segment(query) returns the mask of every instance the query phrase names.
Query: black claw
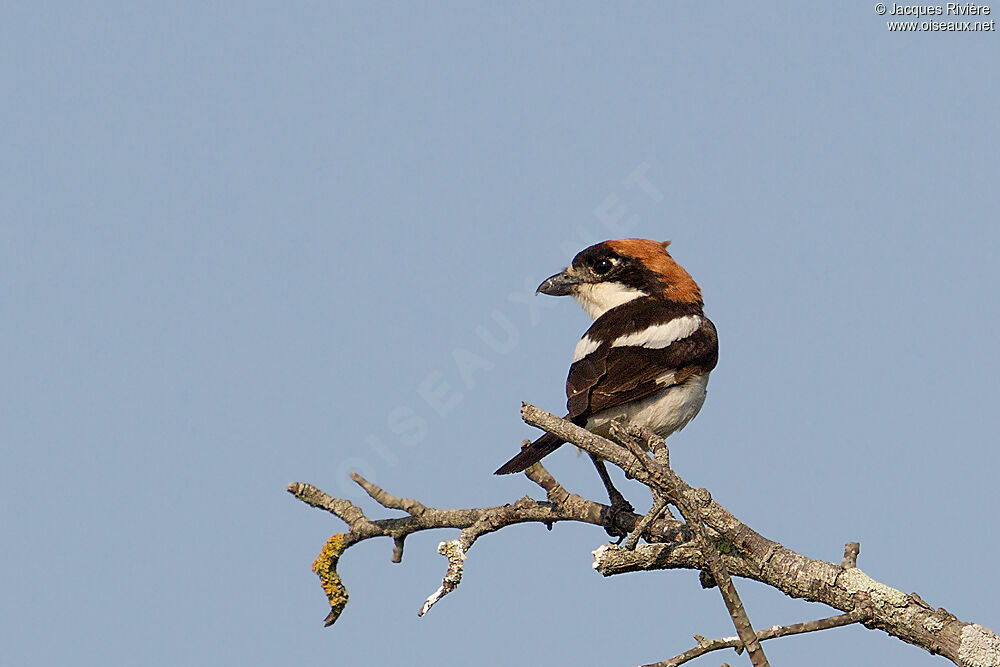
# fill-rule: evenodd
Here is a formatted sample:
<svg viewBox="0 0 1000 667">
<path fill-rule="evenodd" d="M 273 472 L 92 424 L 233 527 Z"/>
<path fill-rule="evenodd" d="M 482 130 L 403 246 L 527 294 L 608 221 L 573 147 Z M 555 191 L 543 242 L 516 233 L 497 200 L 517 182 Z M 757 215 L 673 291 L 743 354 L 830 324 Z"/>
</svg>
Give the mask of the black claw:
<svg viewBox="0 0 1000 667">
<path fill-rule="evenodd" d="M 627 537 L 627 533 L 618 527 L 617 522 L 618 516 L 623 513 L 632 514 L 634 509 L 628 501 L 618 493 L 616 496 L 611 498 L 611 504 L 605 515 L 604 528 L 609 536 L 617 539 L 616 545 L 621 544 Z"/>
</svg>

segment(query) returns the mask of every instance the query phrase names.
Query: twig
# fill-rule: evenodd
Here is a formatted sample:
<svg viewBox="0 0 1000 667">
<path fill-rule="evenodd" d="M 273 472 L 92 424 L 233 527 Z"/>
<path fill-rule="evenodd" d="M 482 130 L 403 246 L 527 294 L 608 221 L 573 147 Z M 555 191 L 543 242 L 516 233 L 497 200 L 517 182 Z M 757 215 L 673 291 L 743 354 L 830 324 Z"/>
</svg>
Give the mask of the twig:
<svg viewBox="0 0 1000 667">
<path fill-rule="evenodd" d="M 443 597 L 455 589 L 460 582 L 462 577 L 465 558 L 465 551 L 458 540 L 447 542 L 441 542 L 437 551 L 448 558 L 449 566 L 440 587 L 428 597 L 418 612 L 418 616 L 422 616 Z"/>
<path fill-rule="evenodd" d="M 747 651 L 752 664 L 756 667 L 769 667 L 769 662 L 766 657 L 729 573 L 716 549 L 705 536 L 701 520 L 696 511 L 690 516 L 680 505 L 678 507 L 688 524 L 693 526 L 702 548 L 709 571 L 717 583 L 738 635 Z"/>
<path fill-rule="evenodd" d="M 401 563 L 404 549 L 405 534 L 393 537 L 394 543 L 394 547 L 391 559 L 392 563 Z"/>
<path fill-rule="evenodd" d="M 646 472 L 652 472 L 650 457 L 643 451 L 639 446 L 636 440 L 625 425 L 624 425 L 616 419 L 610 422 L 609 427 L 609 432 L 612 438 L 629 449 L 638 462 Z"/>
<path fill-rule="evenodd" d="M 860 549 L 860 544 L 857 542 L 850 542 L 845 545 L 844 554 L 841 567 L 846 568 L 857 568 L 857 560 Z"/>
<path fill-rule="evenodd" d="M 608 506 L 583 498 L 577 494 L 569 493 L 539 462 L 525 470 L 526 476 L 545 490 L 548 500 L 564 511 L 575 516 L 585 517 L 587 523 L 603 526 L 603 516 L 607 515 Z M 669 515 L 653 521 L 644 529 L 649 533 L 647 537 L 650 541 L 669 542 L 675 543 L 687 540 L 683 524 Z M 614 514 L 615 524 L 618 529 L 626 533 L 633 531 L 641 517 L 633 513 L 619 512 Z"/>
<path fill-rule="evenodd" d="M 650 511 L 645 515 L 625 541 L 621 548 L 628 550 L 634 550 L 643 532 L 648 526 L 664 509 L 669 502 L 663 497 L 658 497 Z"/>
<path fill-rule="evenodd" d="M 312 507 L 325 510 L 342 519 L 353 530 L 369 523 L 361 509 L 346 499 L 334 498 L 312 485 L 304 483 L 296 482 L 287 487 L 288 492 Z"/>
<path fill-rule="evenodd" d="M 761 641 L 782 637 L 840 627 L 863 621 L 863 614 L 852 612 L 831 617 L 797 624 L 778 626 L 778 625 L 757 631 L 757 638 Z M 727 637 L 709 640 L 703 637 L 696 636 L 697 646 L 674 657 L 664 661 L 649 664 L 642 667 L 677 667 L 694 659 L 713 651 L 729 648 L 735 649 L 739 654 L 743 649 L 743 645 L 738 637 Z"/>
<path fill-rule="evenodd" d="M 412 516 L 419 517 L 428 509 L 421 503 L 413 499 L 405 498 L 401 498 L 390 494 L 378 486 L 368 481 L 363 477 L 356 473 L 351 473 L 350 478 L 365 490 L 371 498 L 386 508 L 394 509 L 398 509 L 406 512 Z"/>
</svg>

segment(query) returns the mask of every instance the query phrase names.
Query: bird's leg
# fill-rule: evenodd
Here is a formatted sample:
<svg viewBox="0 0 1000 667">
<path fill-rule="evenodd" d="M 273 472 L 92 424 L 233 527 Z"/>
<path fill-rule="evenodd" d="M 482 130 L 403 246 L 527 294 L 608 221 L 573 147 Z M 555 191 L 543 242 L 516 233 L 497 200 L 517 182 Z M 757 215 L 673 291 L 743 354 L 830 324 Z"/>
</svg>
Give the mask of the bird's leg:
<svg viewBox="0 0 1000 667">
<path fill-rule="evenodd" d="M 609 536 L 619 538 L 618 544 L 628 535 L 616 527 L 616 517 L 621 513 L 632 513 L 634 508 L 615 487 L 606 468 L 604 460 L 590 454 L 590 458 L 593 462 L 609 496 L 610 510 L 604 527 Z"/>
</svg>

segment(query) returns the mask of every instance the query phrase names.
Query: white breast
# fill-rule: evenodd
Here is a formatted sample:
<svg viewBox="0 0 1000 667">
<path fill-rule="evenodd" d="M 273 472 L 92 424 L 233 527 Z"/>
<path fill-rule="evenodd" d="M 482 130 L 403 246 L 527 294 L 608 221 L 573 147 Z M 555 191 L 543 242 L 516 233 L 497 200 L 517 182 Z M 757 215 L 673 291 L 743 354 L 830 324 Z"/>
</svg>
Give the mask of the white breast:
<svg viewBox="0 0 1000 667">
<path fill-rule="evenodd" d="M 662 437 L 666 437 L 676 431 L 681 429 L 697 415 L 705 401 L 709 374 L 705 374 L 693 376 L 682 385 L 672 386 L 634 402 L 603 411 L 589 418 L 586 425 L 587 429 L 592 430 L 615 418 L 623 418 L 635 424 L 648 427 Z"/>
</svg>

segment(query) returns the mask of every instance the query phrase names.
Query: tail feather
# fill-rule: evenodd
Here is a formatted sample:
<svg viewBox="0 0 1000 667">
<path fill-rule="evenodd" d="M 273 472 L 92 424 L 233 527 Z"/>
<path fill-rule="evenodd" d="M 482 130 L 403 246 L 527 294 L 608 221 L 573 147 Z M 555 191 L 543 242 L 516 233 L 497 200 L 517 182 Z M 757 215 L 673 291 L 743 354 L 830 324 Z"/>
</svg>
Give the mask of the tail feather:
<svg viewBox="0 0 1000 667">
<path fill-rule="evenodd" d="M 523 471 L 560 447 L 565 441 L 547 433 L 540 437 L 499 468 L 494 474 L 499 475 L 511 474 Z"/>
</svg>

